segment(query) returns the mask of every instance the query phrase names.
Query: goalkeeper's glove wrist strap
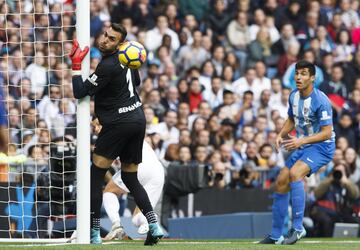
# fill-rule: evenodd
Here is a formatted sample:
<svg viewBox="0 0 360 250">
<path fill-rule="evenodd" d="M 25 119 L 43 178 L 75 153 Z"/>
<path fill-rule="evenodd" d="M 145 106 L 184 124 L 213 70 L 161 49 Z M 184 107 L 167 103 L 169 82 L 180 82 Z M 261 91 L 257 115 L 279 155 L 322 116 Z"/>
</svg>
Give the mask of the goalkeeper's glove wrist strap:
<svg viewBox="0 0 360 250">
<path fill-rule="evenodd" d="M 81 74 L 81 70 L 74 70 L 73 68 L 72 72 L 72 76 L 80 76 Z"/>
</svg>

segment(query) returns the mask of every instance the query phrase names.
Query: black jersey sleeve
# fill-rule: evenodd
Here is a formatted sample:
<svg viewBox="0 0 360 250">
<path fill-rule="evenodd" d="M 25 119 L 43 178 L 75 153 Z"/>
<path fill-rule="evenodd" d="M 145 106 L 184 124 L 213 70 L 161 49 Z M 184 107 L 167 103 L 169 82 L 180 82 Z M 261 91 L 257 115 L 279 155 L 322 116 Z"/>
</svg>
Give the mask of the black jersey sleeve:
<svg viewBox="0 0 360 250">
<path fill-rule="evenodd" d="M 75 98 L 78 99 L 82 98 L 88 95 L 88 92 L 86 86 L 83 82 L 82 77 L 81 75 L 75 75 L 72 77 L 73 93 Z"/>
<path fill-rule="evenodd" d="M 114 66 L 108 63 L 101 62 L 96 69 L 94 73 L 89 76 L 86 80 L 84 84 L 85 84 L 88 91 L 88 95 L 92 96 L 93 95 L 100 90 L 106 86 L 110 81 L 112 77 L 112 73 Z"/>
<path fill-rule="evenodd" d="M 85 97 L 86 95 L 90 95 L 91 96 L 106 86 L 109 82 L 112 76 L 112 69 L 113 67 L 107 63 L 103 63 L 101 62 L 96 69 L 94 73 L 89 76 L 83 83 L 82 78 L 80 75 L 73 76 L 72 80 L 73 86 L 74 97 L 78 99 Z"/>
</svg>

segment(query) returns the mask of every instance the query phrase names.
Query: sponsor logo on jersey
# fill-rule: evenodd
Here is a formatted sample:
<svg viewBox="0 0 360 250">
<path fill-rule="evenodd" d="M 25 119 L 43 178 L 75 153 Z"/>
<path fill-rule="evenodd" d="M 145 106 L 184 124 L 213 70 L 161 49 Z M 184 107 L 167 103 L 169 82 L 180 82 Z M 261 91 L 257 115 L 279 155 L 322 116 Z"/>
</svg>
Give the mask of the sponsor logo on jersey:
<svg viewBox="0 0 360 250">
<path fill-rule="evenodd" d="M 331 117 L 328 113 L 327 111 L 322 111 L 322 115 L 321 120 L 326 120 L 331 119 Z"/>
<path fill-rule="evenodd" d="M 136 102 L 136 103 L 126 107 L 119 108 L 118 112 L 121 114 L 121 113 L 125 113 L 131 111 L 132 111 L 141 106 L 143 104 L 139 101 Z"/>
<path fill-rule="evenodd" d="M 98 77 L 96 74 L 93 74 L 92 76 L 87 79 L 92 83 L 90 84 L 93 84 L 94 86 L 98 86 L 98 83 L 96 81 Z"/>
</svg>

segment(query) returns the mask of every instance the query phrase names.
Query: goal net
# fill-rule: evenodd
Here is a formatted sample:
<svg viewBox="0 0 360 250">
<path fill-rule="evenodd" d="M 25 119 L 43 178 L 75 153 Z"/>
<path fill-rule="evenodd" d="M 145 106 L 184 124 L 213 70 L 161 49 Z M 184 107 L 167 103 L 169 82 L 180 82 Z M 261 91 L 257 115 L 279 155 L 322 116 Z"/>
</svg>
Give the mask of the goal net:
<svg viewBox="0 0 360 250">
<path fill-rule="evenodd" d="M 76 227 L 76 103 L 72 93 L 70 66 L 68 56 L 72 46 L 72 39 L 75 33 L 76 16 L 74 0 L 0 0 L 0 85 L 4 103 L 8 114 L 8 132 L 9 136 L 8 155 L 0 155 L 0 238 L 19 238 L 52 239 L 69 237 Z"/>
</svg>

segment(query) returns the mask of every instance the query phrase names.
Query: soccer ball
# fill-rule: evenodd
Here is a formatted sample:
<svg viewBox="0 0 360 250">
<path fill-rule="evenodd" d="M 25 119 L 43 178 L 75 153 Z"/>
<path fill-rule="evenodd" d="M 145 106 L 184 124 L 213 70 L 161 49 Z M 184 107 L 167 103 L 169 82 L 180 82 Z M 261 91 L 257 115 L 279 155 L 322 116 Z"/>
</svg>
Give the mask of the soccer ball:
<svg viewBox="0 0 360 250">
<path fill-rule="evenodd" d="M 146 61 L 147 54 L 145 49 L 142 44 L 139 43 L 134 41 L 128 41 L 120 45 L 118 52 L 118 57 L 121 64 L 127 67 L 132 69 L 136 69 L 140 68 L 142 64 Z"/>
</svg>

